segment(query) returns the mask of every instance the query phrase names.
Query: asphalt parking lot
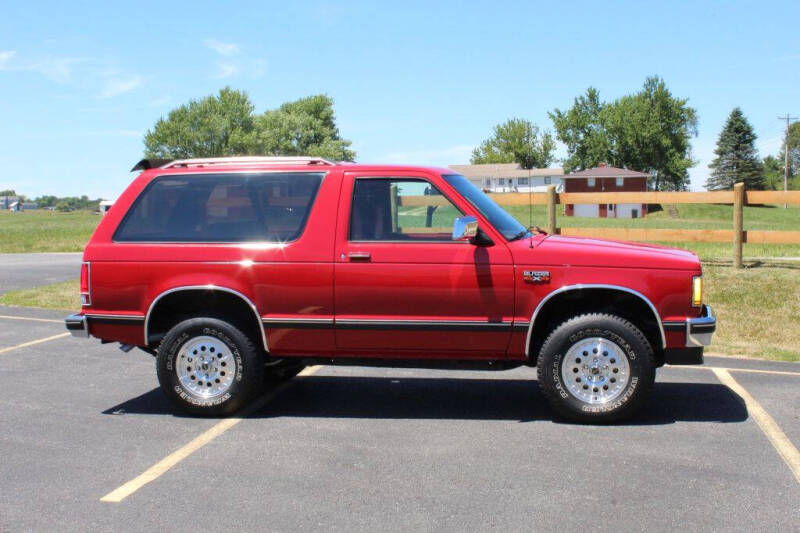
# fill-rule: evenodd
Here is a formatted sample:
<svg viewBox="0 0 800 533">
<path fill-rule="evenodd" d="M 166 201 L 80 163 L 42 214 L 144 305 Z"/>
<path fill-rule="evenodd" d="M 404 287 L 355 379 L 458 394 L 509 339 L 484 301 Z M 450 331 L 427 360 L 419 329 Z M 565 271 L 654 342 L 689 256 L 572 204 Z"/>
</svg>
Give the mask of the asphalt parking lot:
<svg viewBox="0 0 800 533">
<path fill-rule="evenodd" d="M 80 273 L 82 253 L 5 253 L 0 255 L 0 271 L 2 275 L 0 279 L 0 294 L 13 290 L 28 288 L 79 278 Z"/>
<path fill-rule="evenodd" d="M 279 389 L 268 389 L 246 416 L 221 421 L 176 416 L 158 389 L 152 358 L 139 350 L 124 354 L 114 346 L 66 336 L 59 312 L 0 307 L 0 374 L 6 392 L 0 398 L 0 530 L 271 530 L 622 530 L 711 529 L 722 530 L 795 530 L 800 522 L 800 401 L 800 365 L 709 357 L 704 367 L 660 369 L 652 405 L 630 422 L 620 426 L 580 426 L 555 421 L 537 388 L 533 368 L 496 373 L 335 367 L 314 367 Z"/>
</svg>

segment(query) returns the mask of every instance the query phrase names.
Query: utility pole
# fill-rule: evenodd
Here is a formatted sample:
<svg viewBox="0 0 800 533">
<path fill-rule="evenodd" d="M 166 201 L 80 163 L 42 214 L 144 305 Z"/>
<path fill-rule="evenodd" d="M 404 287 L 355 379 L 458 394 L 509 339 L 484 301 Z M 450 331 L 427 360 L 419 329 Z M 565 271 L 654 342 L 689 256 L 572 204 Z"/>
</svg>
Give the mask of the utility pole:
<svg viewBox="0 0 800 533">
<path fill-rule="evenodd" d="M 785 120 L 786 124 L 785 138 L 784 147 L 785 156 L 784 161 L 784 192 L 788 191 L 789 163 L 789 133 L 790 123 L 793 121 L 798 120 L 799 117 L 792 117 L 788 113 L 783 117 L 778 117 L 779 120 Z M 788 205 L 784 204 L 784 209 L 786 209 Z"/>
</svg>

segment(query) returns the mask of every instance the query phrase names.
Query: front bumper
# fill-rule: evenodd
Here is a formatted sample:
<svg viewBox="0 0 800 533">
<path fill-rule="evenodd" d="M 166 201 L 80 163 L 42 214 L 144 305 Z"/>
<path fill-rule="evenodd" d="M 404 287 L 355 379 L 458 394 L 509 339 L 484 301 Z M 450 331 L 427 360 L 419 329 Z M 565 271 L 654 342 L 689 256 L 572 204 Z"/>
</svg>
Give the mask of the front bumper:
<svg viewBox="0 0 800 533">
<path fill-rule="evenodd" d="M 704 347 L 710 345 L 713 334 L 716 328 L 716 319 L 710 306 L 703 305 L 701 316 L 680 321 L 664 323 L 665 330 L 675 332 L 683 332 L 685 336 L 684 347 L 678 347 L 666 348 L 664 352 L 664 362 L 673 365 L 695 365 L 703 363 L 703 353 Z"/>
<path fill-rule="evenodd" d="M 716 328 L 716 320 L 711 307 L 707 305 L 703 305 L 702 311 L 700 317 L 688 319 L 686 322 L 686 347 L 701 347 L 710 345 L 713 334 Z"/>
<path fill-rule="evenodd" d="M 78 314 L 69 315 L 65 320 L 65 325 L 67 330 L 75 337 L 88 338 L 89 336 L 89 330 L 86 316 Z"/>
</svg>

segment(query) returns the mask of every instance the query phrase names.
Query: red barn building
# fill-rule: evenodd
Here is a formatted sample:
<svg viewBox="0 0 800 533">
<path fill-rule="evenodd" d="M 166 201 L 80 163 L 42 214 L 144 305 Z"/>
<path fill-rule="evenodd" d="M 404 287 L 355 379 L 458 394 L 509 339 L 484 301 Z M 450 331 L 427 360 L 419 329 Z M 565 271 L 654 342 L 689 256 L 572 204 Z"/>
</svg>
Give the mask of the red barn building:
<svg viewBox="0 0 800 533">
<path fill-rule="evenodd" d="M 565 193 L 602 192 L 645 192 L 647 188 L 647 181 L 649 174 L 631 170 L 612 167 L 602 163 L 597 167 L 569 174 L 562 177 Z M 637 218 L 647 215 L 647 204 L 565 204 L 565 216 L 613 218 Z"/>
</svg>

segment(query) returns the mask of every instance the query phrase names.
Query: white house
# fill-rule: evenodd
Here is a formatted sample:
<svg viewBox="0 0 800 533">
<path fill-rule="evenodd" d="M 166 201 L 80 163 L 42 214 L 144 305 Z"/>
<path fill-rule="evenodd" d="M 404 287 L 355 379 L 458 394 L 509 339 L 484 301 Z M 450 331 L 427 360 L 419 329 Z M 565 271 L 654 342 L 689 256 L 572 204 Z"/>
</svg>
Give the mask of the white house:
<svg viewBox="0 0 800 533">
<path fill-rule="evenodd" d="M 450 168 L 469 179 L 473 183 L 484 191 L 495 192 L 546 192 L 549 185 L 555 185 L 558 193 L 563 190 L 562 178 L 564 174 L 563 168 L 522 169 L 516 162 L 506 164 L 451 165 Z"/>
<path fill-rule="evenodd" d="M 102 215 L 105 215 L 114 203 L 114 201 L 108 200 L 103 200 L 99 202 L 99 210 Z"/>
</svg>

